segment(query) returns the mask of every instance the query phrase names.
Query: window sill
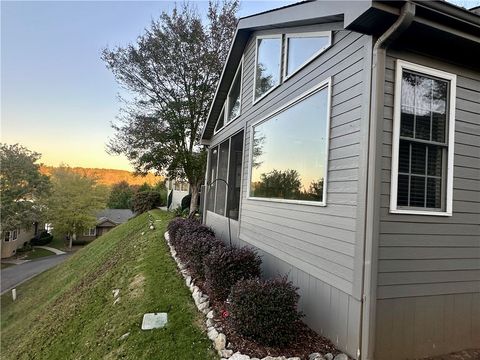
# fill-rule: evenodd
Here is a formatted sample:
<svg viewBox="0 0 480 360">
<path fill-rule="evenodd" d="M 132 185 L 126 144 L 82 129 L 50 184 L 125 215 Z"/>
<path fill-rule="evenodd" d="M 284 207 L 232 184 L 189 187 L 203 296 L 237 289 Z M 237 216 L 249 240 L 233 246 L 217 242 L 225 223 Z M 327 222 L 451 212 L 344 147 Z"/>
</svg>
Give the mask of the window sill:
<svg viewBox="0 0 480 360">
<path fill-rule="evenodd" d="M 424 215 L 431 216 L 442 216 L 449 217 L 453 216 L 451 212 L 439 211 L 427 211 L 417 210 L 397 209 L 391 209 L 390 208 L 389 213 L 394 214 L 415 215 L 419 215 L 426 216 Z"/>
<path fill-rule="evenodd" d="M 299 205 L 304 205 L 321 207 L 325 207 L 328 205 L 324 202 L 319 202 L 300 200 L 278 199 L 273 198 L 251 197 L 247 197 L 247 200 L 258 201 L 270 202 L 279 203 Z"/>
<path fill-rule="evenodd" d="M 282 84 L 280 83 L 278 84 L 277 84 L 270 89 L 259 97 L 259 98 L 256 99 L 255 97 L 255 93 L 254 91 L 253 100 L 252 106 L 256 105 L 259 102 L 263 99 L 269 94 L 272 92 Z M 255 91 L 255 88 L 254 90 Z"/>
</svg>

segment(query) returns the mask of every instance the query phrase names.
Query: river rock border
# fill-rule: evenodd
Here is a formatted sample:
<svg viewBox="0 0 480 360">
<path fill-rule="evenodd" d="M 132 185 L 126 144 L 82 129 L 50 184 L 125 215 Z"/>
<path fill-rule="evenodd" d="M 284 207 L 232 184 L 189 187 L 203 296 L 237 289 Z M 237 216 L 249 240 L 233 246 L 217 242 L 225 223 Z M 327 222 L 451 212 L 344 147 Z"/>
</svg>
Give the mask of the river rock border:
<svg viewBox="0 0 480 360">
<path fill-rule="evenodd" d="M 172 257 L 175 261 L 181 273 L 185 280 L 187 286 L 192 293 L 193 299 L 198 310 L 206 315 L 206 320 L 207 336 L 213 343 L 215 349 L 221 357 L 221 360 L 302 360 L 298 357 L 288 357 L 282 356 L 276 357 L 268 356 L 261 359 L 257 358 L 252 358 L 239 352 L 234 353 L 232 349 L 227 349 L 227 340 L 225 334 L 219 333 L 214 326 L 213 317 L 213 310 L 210 306 L 208 295 L 202 293 L 198 286 L 194 285 L 194 280 L 191 276 L 186 267 L 177 256 L 177 252 L 171 244 L 169 238 L 168 232 L 165 232 L 164 236 Z M 324 355 L 318 353 L 313 353 L 309 355 L 309 360 L 347 360 L 349 359 L 347 355 L 342 353 L 334 357 L 330 352 Z"/>
</svg>

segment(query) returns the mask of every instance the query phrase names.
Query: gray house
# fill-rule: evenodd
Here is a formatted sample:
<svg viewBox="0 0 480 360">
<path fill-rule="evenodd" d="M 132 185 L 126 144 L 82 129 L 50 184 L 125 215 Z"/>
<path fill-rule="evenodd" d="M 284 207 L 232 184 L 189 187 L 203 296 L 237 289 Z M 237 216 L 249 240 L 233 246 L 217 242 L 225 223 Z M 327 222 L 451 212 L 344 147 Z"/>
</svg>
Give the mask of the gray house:
<svg viewBox="0 0 480 360">
<path fill-rule="evenodd" d="M 480 347 L 480 15 L 442 1 L 315 1 L 304 2 L 240 19 L 202 137 L 209 150 L 203 219 L 227 242 L 255 247 L 263 258 L 265 276 L 285 274 L 300 288 L 301 306 L 310 327 L 332 340 L 338 347 L 356 359 L 412 359 Z"/>
</svg>

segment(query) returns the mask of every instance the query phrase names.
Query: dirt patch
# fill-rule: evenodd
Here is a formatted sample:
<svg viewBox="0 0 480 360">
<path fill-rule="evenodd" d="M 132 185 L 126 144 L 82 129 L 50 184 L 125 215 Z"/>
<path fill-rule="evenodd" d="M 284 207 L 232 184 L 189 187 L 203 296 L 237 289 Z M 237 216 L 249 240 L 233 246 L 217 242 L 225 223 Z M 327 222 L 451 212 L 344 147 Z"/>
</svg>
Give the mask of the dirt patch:
<svg viewBox="0 0 480 360">
<path fill-rule="evenodd" d="M 129 295 L 134 298 L 140 297 L 144 293 L 144 289 L 145 277 L 143 274 L 144 273 L 140 273 L 136 275 L 130 283 L 128 288 L 129 292 Z"/>
</svg>

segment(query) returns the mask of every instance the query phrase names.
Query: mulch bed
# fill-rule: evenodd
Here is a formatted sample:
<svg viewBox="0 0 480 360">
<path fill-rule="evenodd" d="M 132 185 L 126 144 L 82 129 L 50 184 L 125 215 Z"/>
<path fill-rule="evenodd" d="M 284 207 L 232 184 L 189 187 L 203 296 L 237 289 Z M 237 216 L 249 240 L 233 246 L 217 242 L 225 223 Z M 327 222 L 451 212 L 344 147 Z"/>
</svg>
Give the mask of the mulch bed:
<svg viewBox="0 0 480 360">
<path fill-rule="evenodd" d="M 242 354 L 261 359 L 267 356 L 278 357 L 278 356 L 293 357 L 299 357 L 303 360 L 308 360 L 309 354 L 317 352 L 321 354 L 331 353 L 335 356 L 341 352 L 337 350 L 331 341 L 315 332 L 302 322 L 297 323 L 297 333 L 296 340 L 288 346 L 284 347 L 277 347 L 260 344 L 251 339 L 246 338 L 236 332 L 229 322 L 227 318 L 222 317 L 220 314 L 222 310 L 226 308 L 224 303 L 211 301 L 210 305 L 214 312 L 214 318 L 215 328 L 220 332 L 226 334 L 227 344 L 227 349 L 231 349 L 235 352 L 239 351 Z M 199 287 L 202 293 L 207 294 L 203 282 L 195 279 L 195 285 Z M 187 267 L 190 274 L 192 270 Z"/>
<path fill-rule="evenodd" d="M 315 332 L 302 322 L 300 322 L 296 325 L 297 329 L 297 333 L 296 340 L 288 346 L 284 347 L 277 347 L 260 344 L 253 340 L 245 337 L 237 333 L 228 320 L 228 317 L 225 318 L 219 315 L 221 309 L 225 308 L 224 303 L 215 303 L 211 305 L 214 310 L 214 316 L 215 328 L 226 335 L 227 341 L 227 348 L 251 357 L 255 357 L 260 359 L 269 356 L 275 357 L 279 356 L 292 357 L 299 357 L 303 360 L 308 360 L 310 353 L 318 352 L 322 354 L 331 353 L 335 356 L 340 353 L 335 347 L 331 341 Z"/>
</svg>

